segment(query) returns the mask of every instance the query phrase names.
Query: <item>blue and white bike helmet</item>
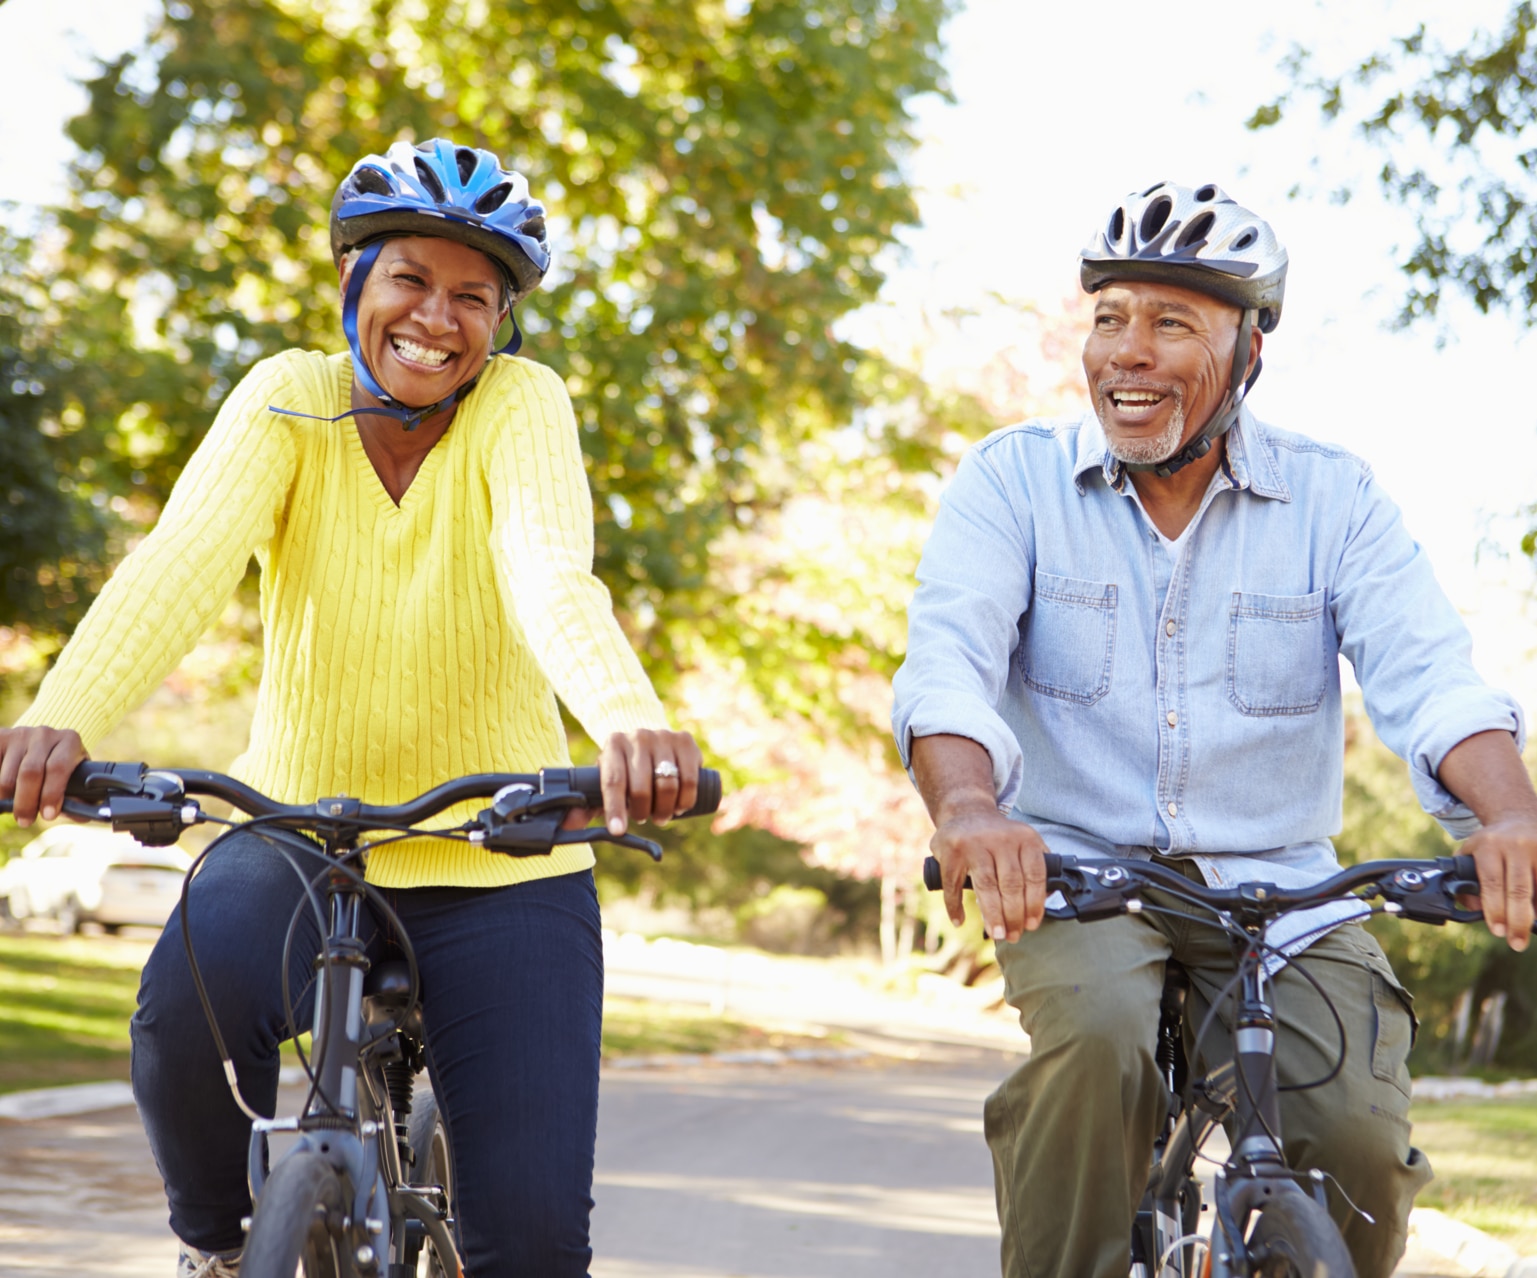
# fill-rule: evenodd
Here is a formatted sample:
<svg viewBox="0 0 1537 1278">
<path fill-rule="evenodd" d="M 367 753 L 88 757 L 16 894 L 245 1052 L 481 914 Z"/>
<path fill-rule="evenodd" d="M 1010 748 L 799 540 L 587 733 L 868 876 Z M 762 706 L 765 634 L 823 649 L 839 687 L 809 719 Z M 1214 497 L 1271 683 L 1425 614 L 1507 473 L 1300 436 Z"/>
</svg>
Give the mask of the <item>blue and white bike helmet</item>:
<svg viewBox="0 0 1537 1278">
<path fill-rule="evenodd" d="M 1289 257 L 1268 223 L 1236 202 L 1213 183 L 1193 188 L 1165 182 L 1125 197 L 1080 254 L 1080 280 L 1085 292 L 1093 293 L 1116 280 L 1141 280 L 1184 287 L 1224 300 L 1242 311 L 1228 395 L 1202 433 L 1167 461 L 1129 466 L 1168 475 L 1208 452 L 1212 443 L 1236 421 L 1242 402 L 1261 372 L 1262 360 L 1245 381 L 1251 328 L 1267 333 L 1278 327 L 1284 296 Z"/>
<path fill-rule="evenodd" d="M 333 259 L 339 264 L 346 253 L 361 248 L 343 300 L 342 319 L 360 384 L 387 408 L 362 410 L 396 417 L 408 431 L 435 412 L 465 397 L 475 385 L 473 380 L 448 399 L 425 407 L 400 406 L 385 392 L 362 356 L 357 337 L 357 303 L 384 241 L 399 235 L 421 235 L 455 240 L 486 253 L 505 276 L 505 302 L 511 308 L 538 288 L 550 264 L 543 205 L 531 198 L 525 178 L 505 168 L 493 153 L 435 138 L 417 146 L 405 141 L 393 143 L 384 156 L 369 155 L 359 160 L 337 190 L 331 206 L 330 236 Z M 497 353 L 515 353 L 523 340 L 514 319 L 512 337 Z"/>
</svg>

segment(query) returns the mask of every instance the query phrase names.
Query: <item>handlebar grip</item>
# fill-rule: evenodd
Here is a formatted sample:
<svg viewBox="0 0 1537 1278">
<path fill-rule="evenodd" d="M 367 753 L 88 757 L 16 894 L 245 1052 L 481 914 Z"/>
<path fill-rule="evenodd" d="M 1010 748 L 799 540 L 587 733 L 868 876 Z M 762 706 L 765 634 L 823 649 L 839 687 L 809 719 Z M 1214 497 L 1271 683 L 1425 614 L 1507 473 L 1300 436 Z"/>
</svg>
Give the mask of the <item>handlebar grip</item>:
<svg viewBox="0 0 1537 1278">
<path fill-rule="evenodd" d="M 601 808 L 603 804 L 600 769 L 595 766 L 557 770 L 545 769 L 546 777 L 560 776 L 574 790 L 583 795 L 589 807 Z M 700 768 L 695 805 L 685 812 L 678 814 L 679 818 L 712 814 L 718 810 L 722 795 L 721 773 L 714 769 Z"/>
<path fill-rule="evenodd" d="M 933 855 L 925 857 L 923 865 L 923 879 L 925 887 L 930 891 L 942 891 L 944 886 L 940 863 Z M 1062 858 L 1060 854 L 1048 852 L 1043 856 L 1048 882 L 1061 876 Z M 969 874 L 962 885 L 963 889 L 972 889 L 972 882 Z"/>
<path fill-rule="evenodd" d="M 696 802 L 690 809 L 678 815 L 685 817 L 712 814 L 718 810 L 722 796 L 722 782 L 720 773 L 716 770 L 701 767 L 697 784 Z"/>
<path fill-rule="evenodd" d="M 147 771 L 144 763 L 85 760 L 76 766 L 66 785 L 66 796 L 79 799 L 98 798 L 102 795 L 116 791 L 133 792 L 138 789 Z"/>
<path fill-rule="evenodd" d="M 1453 873 L 1457 878 L 1478 882 L 1478 877 L 1475 860 L 1471 855 L 1463 854 L 1457 854 L 1453 859 Z"/>
</svg>

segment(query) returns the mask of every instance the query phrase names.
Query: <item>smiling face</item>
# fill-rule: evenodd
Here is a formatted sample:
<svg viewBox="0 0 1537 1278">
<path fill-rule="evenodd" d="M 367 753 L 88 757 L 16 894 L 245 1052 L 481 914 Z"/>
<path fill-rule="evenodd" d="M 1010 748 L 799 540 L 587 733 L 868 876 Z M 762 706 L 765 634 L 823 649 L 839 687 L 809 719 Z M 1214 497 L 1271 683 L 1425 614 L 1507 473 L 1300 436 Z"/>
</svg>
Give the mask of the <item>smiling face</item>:
<svg viewBox="0 0 1537 1278">
<path fill-rule="evenodd" d="M 487 255 L 459 242 L 433 237 L 401 237 L 386 241 L 364 285 L 358 305 L 358 346 L 379 383 L 399 403 L 414 406 L 438 403 L 475 377 L 486 364 L 502 316 L 503 278 Z M 356 258 L 350 255 L 342 263 L 341 282 L 344 294 Z"/>
<path fill-rule="evenodd" d="M 1233 353 L 1241 312 L 1234 306 L 1190 289 L 1143 281 L 1117 281 L 1096 293 L 1093 326 L 1084 348 L 1082 365 L 1111 453 L 1123 461 L 1146 464 L 1166 461 L 1209 422 L 1229 390 Z M 1250 344 L 1250 369 L 1259 352 L 1260 336 L 1255 330 Z"/>
</svg>

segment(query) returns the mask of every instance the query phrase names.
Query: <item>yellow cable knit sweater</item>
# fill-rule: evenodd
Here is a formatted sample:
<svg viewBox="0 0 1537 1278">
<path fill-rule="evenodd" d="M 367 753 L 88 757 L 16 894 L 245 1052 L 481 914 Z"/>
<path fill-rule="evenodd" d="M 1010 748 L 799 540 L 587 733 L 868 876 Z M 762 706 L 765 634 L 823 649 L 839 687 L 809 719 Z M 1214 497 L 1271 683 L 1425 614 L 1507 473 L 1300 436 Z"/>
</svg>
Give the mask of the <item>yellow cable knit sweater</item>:
<svg viewBox="0 0 1537 1278">
<path fill-rule="evenodd" d="M 19 722 L 75 729 L 89 749 L 164 679 L 222 610 L 254 552 L 260 565 L 265 664 L 248 748 L 230 771 L 285 803 L 344 793 L 375 803 L 398 803 L 452 777 L 484 771 L 529 771 L 570 762 L 556 702 L 557 693 L 593 737 L 666 724 L 663 710 L 614 618 L 606 589 L 592 575 L 592 512 L 573 414 L 564 386 L 553 370 L 521 358 L 495 357 L 396 507 L 375 474 L 351 419 L 334 423 L 273 414 L 268 405 L 329 418 L 350 408 L 351 364 L 348 357 L 291 351 L 259 363 L 231 394 L 177 484 L 156 527 L 116 570 Z M 370 855 L 368 878 L 381 886 L 494 886 L 578 871 L 594 863 L 586 845 L 559 849 L 550 857 L 513 858 L 438 839 L 378 846 Z M 441 821 L 450 826 L 482 805 L 473 804 Z"/>
</svg>

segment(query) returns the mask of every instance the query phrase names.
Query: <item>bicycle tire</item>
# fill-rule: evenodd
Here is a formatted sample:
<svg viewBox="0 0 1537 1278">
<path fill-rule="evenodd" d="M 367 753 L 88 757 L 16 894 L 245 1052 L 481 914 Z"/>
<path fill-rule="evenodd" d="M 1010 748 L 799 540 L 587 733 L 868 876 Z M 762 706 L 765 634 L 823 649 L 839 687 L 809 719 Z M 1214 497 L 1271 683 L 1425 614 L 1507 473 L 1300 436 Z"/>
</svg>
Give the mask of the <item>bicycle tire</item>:
<svg viewBox="0 0 1537 1278">
<path fill-rule="evenodd" d="M 338 1278 L 342 1273 L 340 1224 L 347 1208 L 341 1180 L 335 1169 L 316 1152 L 300 1151 L 281 1159 L 268 1178 L 255 1209 L 240 1268 L 243 1278 Z"/>
<path fill-rule="evenodd" d="M 1251 1259 L 1250 1278 L 1356 1278 L 1356 1270 L 1337 1227 L 1327 1211 L 1314 1200 L 1300 1193 L 1276 1198 L 1261 1210 L 1247 1245 Z"/>
<path fill-rule="evenodd" d="M 452 1160 L 447 1131 L 438 1108 L 435 1095 L 428 1087 L 416 1092 L 409 1121 L 410 1142 L 416 1160 L 410 1180 L 413 1184 L 441 1186 L 447 1194 L 451 1216 L 453 1211 L 453 1181 Z M 424 1242 L 417 1271 L 420 1278 L 444 1278 L 456 1271 L 443 1264 L 430 1237 Z"/>
</svg>

